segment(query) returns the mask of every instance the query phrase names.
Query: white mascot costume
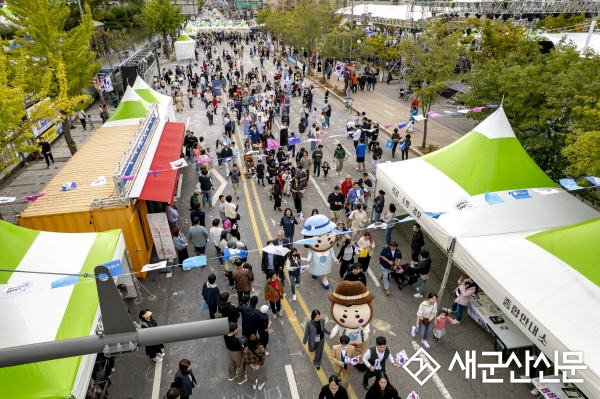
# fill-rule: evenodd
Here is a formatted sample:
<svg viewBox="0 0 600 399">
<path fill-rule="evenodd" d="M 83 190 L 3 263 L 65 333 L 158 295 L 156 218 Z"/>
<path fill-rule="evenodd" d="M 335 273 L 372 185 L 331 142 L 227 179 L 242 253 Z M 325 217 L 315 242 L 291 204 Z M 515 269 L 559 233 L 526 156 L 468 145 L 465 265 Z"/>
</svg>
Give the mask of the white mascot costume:
<svg viewBox="0 0 600 399">
<path fill-rule="evenodd" d="M 316 242 L 308 246 L 308 260 L 309 266 L 308 271 L 313 277 L 322 276 L 322 287 L 329 290 L 329 284 L 327 276 L 331 272 L 333 263 L 339 263 L 332 247 L 336 243 L 335 223 L 331 222 L 325 215 L 319 214 L 310 217 L 305 220 L 304 227 L 301 233 L 306 238 L 315 238 Z"/>
</svg>

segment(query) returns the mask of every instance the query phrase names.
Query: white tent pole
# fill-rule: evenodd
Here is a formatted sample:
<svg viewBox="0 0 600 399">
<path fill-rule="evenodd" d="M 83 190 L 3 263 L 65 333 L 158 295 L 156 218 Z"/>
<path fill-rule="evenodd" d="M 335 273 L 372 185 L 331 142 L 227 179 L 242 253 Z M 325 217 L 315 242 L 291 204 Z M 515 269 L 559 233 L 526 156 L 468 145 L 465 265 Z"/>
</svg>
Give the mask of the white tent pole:
<svg viewBox="0 0 600 399">
<path fill-rule="evenodd" d="M 437 301 L 439 305 L 442 300 L 444 292 L 445 291 L 451 268 L 453 261 L 453 256 L 455 248 L 456 242 L 456 238 L 452 237 L 448 251 L 448 257 L 444 275 L 438 295 Z"/>
<path fill-rule="evenodd" d="M 589 45 L 590 40 L 595 28 L 596 22 L 597 17 L 593 17 L 591 21 L 590 26 L 582 52 L 583 54 L 586 51 Z"/>
</svg>

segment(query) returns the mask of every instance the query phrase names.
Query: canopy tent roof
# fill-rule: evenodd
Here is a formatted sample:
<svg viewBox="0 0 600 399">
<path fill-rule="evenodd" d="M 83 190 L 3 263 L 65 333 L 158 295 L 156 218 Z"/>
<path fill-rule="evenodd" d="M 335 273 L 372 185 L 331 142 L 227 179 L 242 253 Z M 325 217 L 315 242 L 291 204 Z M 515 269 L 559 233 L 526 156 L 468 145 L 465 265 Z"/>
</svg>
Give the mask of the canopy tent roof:
<svg viewBox="0 0 600 399">
<path fill-rule="evenodd" d="M 354 6 L 354 15 L 357 16 L 367 14 L 371 17 L 376 17 L 400 20 L 409 20 L 410 13 L 409 12 L 409 5 L 389 5 L 362 4 Z M 412 19 L 417 20 L 426 19 L 431 17 L 431 13 L 414 10 L 412 13 Z M 352 14 L 352 7 L 346 7 L 338 10 L 337 12 L 341 14 L 350 15 Z"/>
<path fill-rule="evenodd" d="M 152 104 L 156 103 L 160 104 L 159 109 L 159 115 L 162 117 L 166 117 L 168 121 L 176 121 L 173 105 L 173 100 L 171 96 L 164 95 L 153 89 L 138 75 L 134 84 L 132 87 L 135 92 L 144 100 Z"/>
<path fill-rule="evenodd" d="M 32 287 L 29 293 L 0 299 L 0 348 L 4 348 L 86 336 L 94 334 L 99 315 L 97 289 L 92 279 L 80 280 L 80 284 L 51 289 L 51 283 L 62 277 L 54 275 L 15 273 L 0 273 L 0 289 L 29 281 Z M 93 272 L 94 267 L 121 257 L 123 239 L 119 229 L 100 233 L 84 233 L 76 234 L 43 232 L 31 230 L 0 221 L 0 240 L 3 244 L 3 255 L 2 268 L 12 270 L 47 271 L 63 273 Z M 87 390 L 96 355 L 87 355 L 4 368 L 0 368 L 0 399 L 18 398 L 45 399 L 58 399 L 73 396 L 77 399 L 83 399 Z"/>
<path fill-rule="evenodd" d="M 181 34 L 177 40 L 177 42 L 188 41 L 194 41 L 188 35 L 184 33 L 185 34 Z"/>
<path fill-rule="evenodd" d="M 564 33 L 558 33 L 554 34 L 548 33 L 542 33 L 541 36 L 545 37 L 554 43 L 554 45 L 558 44 L 564 37 L 567 44 L 572 43 L 576 46 L 579 52 L 583 52 L 588 33 Z M 600 33 L 593 33 L 590 38 L 590 41 L 588 45 L 588 49 L 592 49 L 595 53 L 600 53 Z"/>
<path fill-rule="evenodd" d="M 596 213 L 596 219 L 561 228 L 534 233 L 518 233 L 480 237 L 458 238 L 454 259 L 477 283 L 485 287 L 485 291 L 491 298 L 518 327 L 552 360 L 556 351 L 582 352 L 587 370 L 578 370 L 575 378 L 582 378 L 585 382 L 577 385 L 591 398 L 600 398 L 600 346 L 596 344 L 600 339 L 600 323 L 592 312 L 600 307 L 600 270 L 598 263 L 600 256 L 600 246 L 597 241 L 600 236 L 600 213 Z M 584 319 L 585 328 L 574 328 L 573 322 Z"/>
<path fill-rule="evenodd" d="M 139 120 L 145 118 L 148 113 L 151 105 L 138 94 L 129 86 L 128 86 L 119 104 L 114 112 L 103 126 L 110 126 L 135 125 L 139 124 Z"/>
<path fill-rule="evenodd" d="M 585 221 L 598 217 L 596 212 L 560 188 L 542 172 L 526 153 L 514 135 L 503 109 L 499 108 L 472 131 L 449 146 L 419 158 L 393 163 L 385 163 L 378 166 L 378 187 L 393 195 L 403 211 L 417 218 L 419 222 L 438 244 L 447 249 L 452 237 L 463 237 L 502 234 L 525 231 L 539 231 Z M 442 214 L 436 218 L 426 216 L 426 213 Z"/>
</svg>

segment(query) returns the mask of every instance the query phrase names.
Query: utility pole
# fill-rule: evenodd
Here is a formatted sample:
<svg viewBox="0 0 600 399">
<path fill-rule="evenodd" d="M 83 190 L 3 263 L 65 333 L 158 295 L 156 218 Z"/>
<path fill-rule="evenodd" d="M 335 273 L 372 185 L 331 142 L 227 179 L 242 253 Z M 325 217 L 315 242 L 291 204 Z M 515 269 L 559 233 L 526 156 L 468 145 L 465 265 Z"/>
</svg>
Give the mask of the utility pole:
<svg viewBox="0 0 600 399">
<path fill-rule="evenodd" d="M 354 23 L 353 19 L 354 15 L 354 0 L 351 0 L 351 10 L 350 29 L 350 57 L 349 62 L 353 61 L 352 60 L 353 40 L 353 33 Z"/>
</svg>

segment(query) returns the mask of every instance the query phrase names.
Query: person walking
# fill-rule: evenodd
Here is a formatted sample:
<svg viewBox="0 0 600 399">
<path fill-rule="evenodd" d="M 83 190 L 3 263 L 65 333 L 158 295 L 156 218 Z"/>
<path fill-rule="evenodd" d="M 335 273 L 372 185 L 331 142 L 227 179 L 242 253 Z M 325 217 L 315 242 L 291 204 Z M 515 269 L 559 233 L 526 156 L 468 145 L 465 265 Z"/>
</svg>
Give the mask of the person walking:
<svg viewBox="0 0 600 399">
<path fill-rule="evenodd" d="M 209 205 L 210 209 L 214 209 L 216 207 L 212 203 L 212 198 L 213 194 L 212 187 L 212 179 L 209 175 L 207 169 L 202 169 L 199 177 L 198 178 L 199 183 L 202 197 L 202 207 Z"/>
<path fill-rule="evenodd" d="M 208 277 L 208 281 L 203 284 L 201 293 L 204 300 L 208 306 L 209 310 L 210 319 L 215 319 L 215 314 L 218 306 L 220 302 L 220 292 L 218 287 L 216 283 L 216 275 L 212 272 Z"/>
<path fill-rule="evenodd" d="M 269 355 L 269 351 L 266 351 L 269 341 L 269 330 L 271 326 L 272 320 L 268 318 L 269 305 L 262 305 L 259 310 L 261 314 L 267 318 L 260 318 L 258 322 L 258 328 L 257 330 L 259 338 L 260 345 L 262 345 L 265 349 L 265 355 Z"/>
<path fill-rule="evenodd" d="M 85 132 L 87 130 L 86 127 L 86 120 L 87 116 L 84 110 L 80 110 L 82 111 L 77 112 L 78 117 L 82 126 Z"/>
<path fill-rule="evenodd" d="M 358 182 L 357 182 L 353 184 L 353 187 L 348 192 L 347 196 L 348 202 L 352 207 L 353 210 L 356 210 L 360 204 L 364 205 L 365 201 L 365 195 L 364 191 L 360 186 Z"/>
<path fill-rule="evenodd" d="M 377 376 L 376 382 L 370 387 L 366 394 L 365 399 L 401 399 L 399 395 L 397 390 L 391 385 L 387 376 L 385 372 L 380 372 Z"/>
<path fill-rule="evenodd" d="M 300 285 L 301 279 L 301 265 L 302 259 L 296 247 L 292 247 L 288 255 L 285 265 L 288 271 L 288 275 L 290 279 L 292 296 L 293 301 L 297 301 L 296 292 L 296 288 Z"/>
<path fill-rule="evenodd" d="M 243 353 L 244 362 L 246 366 L 246 374 L 252 385 L 253 389 L 262 390 L 266 384 L 267 376 L 266 370 L 264 366 L 265 365 L 266 355 L 264 347 L 260 343 L 258 338 L 255 334 L 251 334 L 248 338 L 248 345 L 244 348 Z"/>
<path fill-rule="evenodd" d="M 402 140 L 400 144 L 401 156 L 401 160 L 408 160 L 408 157 L 409 149 L 412 143 L 411 142 L 411 136 L 410 134 L 406 134 L 404 139 Z"/>
<path fill-rule="evenodd" d="M 318 399 L 347 399 L 349 398 L 346 387 L 340 384 L 340 378 L 336 375 L 330 376 L 327 384 L 322 387 L 318 397 Z"/>
<path fill-rule="evenodd" d="M 177 372 L 175 376 L 174 380 L 170 385 L 171 388 L 175 388 L 179 390 L 181 399 L 188 399 L 192 394 L 192 389 L 198 386 L 196 379 L 192 370 L 192 366 L 190 360 L 186 359 L 182 359 L 179 363 Z"/>
<path fill-rule="evenodd" d="M 369 265 L 371 258 L 371 252 L 375 247 L 375 243 L 370 231 L 366 229 L 363 233 L 362 237 L 356 242 L 356 246 L 359 250 L 358 259 L 358 263 L 361 264 L 363 272 L 367 273 Z"/>
<path fill-rule="evenodd" d="M 313 176 L 316 176 L 320 181 L 321 177 L 320 178 L 321 170 L 321 164 L 323 156 L 323 146 L 324 145 L 320 144 L 317 146 L 317 150 L 313 151 L 312 155 L 313 165 Z"/>
<path fill-rule="evenodd" d="M 391 241 L 391 236 L 396 224 L 394 220 L 395 216 L 396 207 L 394 203 L 390 203 L 388 207 L 388 211 L 384 214 L 383 223 L 385 223 L 387 227 L 386 228 L 386 232 L 385 236 L 386 240 L 386 245 L 390 245 Z"/>
<path fill-rule="evenodd" d="M 244 348 L 237 335 L 238 329 L 238 325 L 233 322 L 229 322 L 229 334 L 224 335 L 224 339 L 228 354 L 228 380 L 232 381 L 237 378 L 238 385 L 242 385 L 247 379 L 245 374 L 243 357 L 242 353 Z"/>
<path fill-rule="evenodd" d="M 172 237 L 175 248 L 178 252 L 178 259 L 179 267 L 183 269 L 182 265 L 185 260 L 189 258 L 188 250 L 187 248 L 189 244 L 186 236 L 180 231 L 179 227 L 172 228 Z"/>
<path fill-rule="evenodd" d="M 231 296 L 229 292 L 224 292 L 220 294 L 220 303 L 217 308 L 215 316 L 219 318 L 227 318 L 229 322 L 237 323 L 240 316 L 239 312 L 235 306 L 231 304 Z"/>
<path fill-rule="evenodd" d="M 302 200 L 304 193 L 305 187 L 304 183 L 300 179 L 300 177 L 297 173 L 293 181 L 292 181 L 290 189 L 296 211 L 299 216 L 302 211 Z"/>
<path fill-rule="evenodd" d="M 291 209 L 290 208 L 286 208 L 279 224 L 279 226 L 282 226 L 284 231 L 285 237 L 289 242 L 288 244 L 294 242 L 295 225 L 298 225 L 298 221 L 295 218 Z"/>
<path fill-rule="evenodd" d="M 200 219 L 196 216 L 192 221 L 193 225 L 189 228 L 188 233 L 188 239 L 194 247 L 196 256 L 203 255 L 205 254 L 206 245 L 209 237 L 209 233 L 204 226 L 200 225 Z"/>
<path fill-rule="evenodd" d="M 349 382 L 349 377 L 353 369 L 352 363 L 346 363 L 346 358 L 353 359 L 356 355 L 356 348 L 348 343 L 351 341 L 347 335 L 341 335 L 339 339 L 339 344 L 332 347 L 331 358 L 335 375 L 341 378 L 341 385 L 347 389 Z"/>
<path fill-rule="evenodd" d="M 246 295 L 250 296 L 252 289 L 252 282 L 254 278 L 253 273 L 250 269 L 250 265 L 246 263 L 247 268 L 243 266 L 245 264 L 237 262 L 236 264 L 236 269 L 232 272 L 232 276 L 237 293 L 238 297 L 238 303 L 241 304 L 243 296 Z"/>
<path fill-rule="evenodd" d="M 364 210 L 364 204 L 359 204 L 355 210 L 347 218 L 352 221 L 351 227 L 352 233 L 352 241 L 356 242 L 362 233 L 362 229 L 367 225 L 368 217 L 367 213 Z"/>
<path fill-rule="evenodd" d="M 236 259 L 240 258 L 233 256 L 229 256 L 228 260 L 224 255 L 224 273 L 228 280 L 229 290 L 234 292 L 235 288 L 235 283 L 233 277 L 233 272 L 235 271 L 236 267 L 234 263 Z M 231 240 L 226 243 L 226 248 L 223 248 L 223 254 L 227 250 L 231 251 L 236 249 L 236 241 Z"/>
<path fill-rule="evenodd" d="M 336 174 L 337 175 L 341 175 L 341 173 L 343 169 L 344 162 L 347 156 L 346 152 L 341 143 L 338 143 L 335 149 L 333 154 L 335 162 Z"/>
<path fill-rule="evenodd" d="M 348 272 L 344 277 L 344 281 L 359 281 L 363 283 L 366 287 L 366 274 L 362 271 L 362 267 L 360 263 L 355 263 L 351 265 L 351 271 Z"/>
<path fill-rule="evenodd" d="M 389 276 L 394 269 L 395 266 L 400 265 L 402 259 L 402 255 L 399 249 L 396 241 L 392 241 L 389 245 L 384 246 L 379 256 L 379 261 L 381 268 L 379 277 L 379 281 L 383 283 L 384 288 L 386 296 L 390 296 L 389 281 Z"/>
<path fill-rule="evenodd" d="M 377 170 L 377 166 L 379 163 L 383 154 L 383 150 L 380 146 L 378 141 L 374 141 L 373 144 L 374 145 L 372 150 L 373 166 L 373 173 L 376 174 Z"/>
<path fill-rule="evenodd" d="M 43 139 L 45 138 L 40 138 L 39 141 L 38 146 L 41 146 L 41 150 L 47 164 L 47 168 L 50 168 L 50 162 L 51 160 L 54 165 L 55 162 L 52 153 L 50 144 Z"/>
<path fill-rule="evenodd" d="M 390 349 L 387 345 L 386 338 L 381 336 L 376 338 L 376 346 L 368 349 L 363 356 L 363 363 L 367 368 L 363 376 L 363 387 L 365 390 L 369 390 L 368 380 L 373 377 L 377 377 L 381 373 L 386 373 L 386 361 L 389 361 L 396 368 L 401 366 L 395 361 Z"/>
<path fill-rule="evenodd" d="M 256 307 L 259 300 L 257 296 L 250 297 L 245 294 L 242 299 L 242 304 L 238 306 L 237 310 L 240 312 L 242 320 L 242 335 L 248 338 L 253 334 L 257 334 L 258 328 L 258 324 L 261 319 L 267 319 L 268 321 L 268 316 L 266 314 L 262 314 Z"/>
<path fill-rule="evenodd" d="M 221 221 L 218 217 L 212 220 L 212 226 L 209 232 L 209 239 L 213 244 L 215 248 L 215 253 L 221 265 L 223 265 L 222 252 L 220 246 L 219 246 L 221 238 L 221 234 L 224 230 L 221 226 L 220 228 Z"/>
<path fill-rule="evenodd" d="M 155 362 L 159 363 L 163 361 L 164 351 L 164 344 L 159 344 L 156 345 L 145 346 L 146 354 L 149 358 Z M 148 309 L 142 309 L 139 314 L 139 317 L 141 321 L 141 328 L 151 328 L 159 326 L 152 316 L 153 313 Z"/>
<path fill-rule="evenodd" d="M 351 264 L 354 264 L 354 256 L 356 248 L 352 243 L 351 238 L 346 238 L 338 254 L 337 258 L 340 262 L 340 269 L 339 273 L 341 278 L 343 279 L 347 272 Z"/>
<path fill-rule="evenodd" d="M 417 334 L 423 336 L 421 343 L 427 348 L 431 348 L 428 342 L 428 338 L 435 324 L 435 318 L 438 312 L 437 295 L 433 292 L 428 295 L 428 299 L 422 302 L 419 306 L 416 319 L 416 324 L 411 327 L 411 336 L 415 337 Z"/>
<path fill-rule="evenodd" d="M 392 154 L 392 158 L 395 158 L 395 153 L 398 145 L 401 139 L 401 137 L 398 131 L 398 128 L 394 128 L 393 133 L 391 137 L 392 143 L 393 141 Z"/>
<path fill-rule="evenodd" d="M 264 287 L 264 297 L 266 302 L 269 303 L 271 309 L 273 313 L 273 319 L 277 319 L 277 316 L 282 316 L 281 305 L 281 300 L 283 297 L 284 292 L 284 288 L 282 282 L 279 278 L 274 270 L 270 270 L 267 275 L 267 280 Z"/>
<path fill-rule="evenodd" d="M 427 250 L 421 250 L 420 254 L 420 258 L 419 262 L 415 265 L 415 263 L 411 261 L 411 266 L 418 275 L 419 273 L 417 292 L 414 296 L 418 298 L 423 298 L 424 287 L 428 279 L 431 265 L 431 261 L 429 253 Z"/>
<path fill-rule="evenodd" d="M 320 311 L 315 309 L 311 314 L 311 320 L 306 323 L 306 325 L 303 340 L 303 344 L 308 344 L 309 351 L 315 353 L 313 360 L 313 364 L 317 370 L 320 370 L 321 360 L 325 342 L 324 338 L 325 334 L 330 335 L 331 333 L 325 326 L 325 320 L 321 316 Z"/>
<path fill-rule="evenodd" d="M 415 223 L 412 228 L 413 232 L 411 240 L 411 257 L 413 262 L 418 262 L 418 257 L 421 251 L 421 248 L 425 245 L 423 233 L 421 231 L 421 226 L 417 223 Z"/>
</svg>

